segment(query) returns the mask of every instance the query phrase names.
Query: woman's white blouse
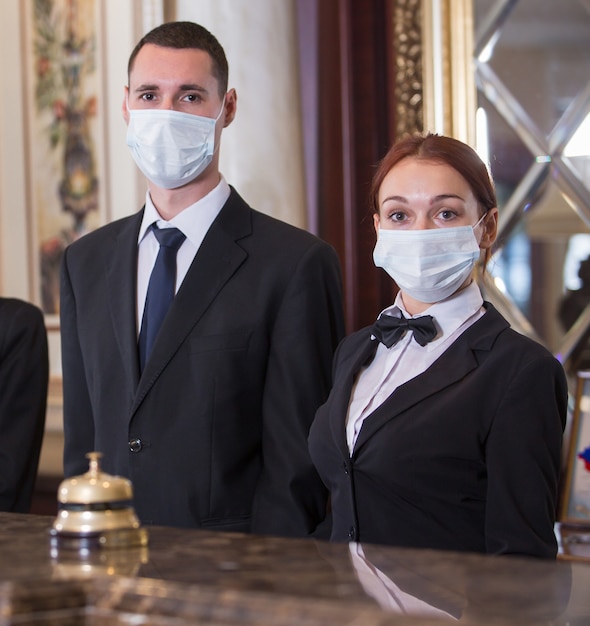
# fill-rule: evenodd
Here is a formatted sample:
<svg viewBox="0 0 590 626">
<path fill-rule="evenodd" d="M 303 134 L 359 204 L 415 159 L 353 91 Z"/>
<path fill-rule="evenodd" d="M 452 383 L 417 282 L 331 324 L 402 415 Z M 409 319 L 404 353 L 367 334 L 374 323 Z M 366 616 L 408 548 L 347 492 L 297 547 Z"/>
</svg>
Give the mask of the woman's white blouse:
<svg viewBox="0 0 590 626">
<path fill-rule="evenodd" d="M 364 420 L 377 408 L 401 385 L 427 370 L 459 336 L 485 313 L 482 295 L 476 282 L 472 281 L 468 286 L 443 301 L 434 304 L 421 314 L 433 316 L 438 332 L 434 340 L 421 347 L 414 339 L 412 332 L 406 332 L 399 342 L 390 348 L 380 343 L 374 358 L 369 365 L 360 370 L 352 390 L 346 421 L 347 442 L 351 455 Z M 394 304 L 383 311 L 381 315 L 397 315 L 401 312 L 406 317 L 411 317 L 404 308 L 400 292 Z"/>
</svg>

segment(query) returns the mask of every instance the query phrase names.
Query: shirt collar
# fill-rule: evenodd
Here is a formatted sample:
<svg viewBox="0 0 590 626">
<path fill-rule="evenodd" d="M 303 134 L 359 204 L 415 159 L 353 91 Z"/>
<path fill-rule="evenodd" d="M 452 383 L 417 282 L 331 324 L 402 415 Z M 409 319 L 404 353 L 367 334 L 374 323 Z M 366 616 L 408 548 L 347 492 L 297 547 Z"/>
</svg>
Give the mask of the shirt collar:
<svg viewBox="0 0 590 626">
<path fill-rule="evenodd" d="M 142 241 L 151 225 L 156 222 L 159 228 L 173 226 L 179 229 L 191 243 L 198 245 L 202 240 L 203 236 L 217 216 L 230 195 L 230 187 L 222 175 L 219 184 L 205 196 L 183 210 L 170 221 L 163 220 L 152 201 L 149 190 L 146 194 L 145 208 L 138 236 L 138 244 Z"/>
<path fill-rule="evenodd" d="M 481 310 L 483 299 L 477 282 L 473 280 L 468 286 L 445 299 L 432 305 L 420 315 L 432 315 L 439 330 L 437 337 L 428 346 L 443 340 L 456 330 L 470 318 Z M 406 311 L 399 291 L 393 304 L 382 311 L 380 315 L 386 314 L 398 317 L 402 314 L 408 318 L 420 316 L 412 316 Z"/>
</svg>

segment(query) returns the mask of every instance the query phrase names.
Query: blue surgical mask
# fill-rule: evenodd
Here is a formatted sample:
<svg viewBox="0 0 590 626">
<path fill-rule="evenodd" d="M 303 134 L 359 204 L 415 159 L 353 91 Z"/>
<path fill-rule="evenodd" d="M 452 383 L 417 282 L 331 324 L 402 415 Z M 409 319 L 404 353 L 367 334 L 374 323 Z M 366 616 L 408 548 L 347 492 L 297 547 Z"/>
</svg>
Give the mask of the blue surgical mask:
<svg viewBox="0 0 590 626">
<path fill-rule="evenodd" d="M 415 230 L 380 229 L 373 256 L 375 265 L 384 269 L 396 283 L 403 292 L 420 302 L 433 303 L 443 300 L 455 293 L 468 278 L 480 256 L 480 247 L 473 230 L 480 224 L 485 215 L 473 226 L 469 226 Z"/>
<path fill-rule="evenodd" d="M 157 186 L 168 189 L 176 188 L 186 184 L 197 178 L 211 162 L 215 151 L 215 126 L 224 109 L 225 99 L 216 119 L 165 109 L 129 109 L 129 122 L 127 132 L 127 144 L 137 165 L 146 177 Z"/>
</svg>

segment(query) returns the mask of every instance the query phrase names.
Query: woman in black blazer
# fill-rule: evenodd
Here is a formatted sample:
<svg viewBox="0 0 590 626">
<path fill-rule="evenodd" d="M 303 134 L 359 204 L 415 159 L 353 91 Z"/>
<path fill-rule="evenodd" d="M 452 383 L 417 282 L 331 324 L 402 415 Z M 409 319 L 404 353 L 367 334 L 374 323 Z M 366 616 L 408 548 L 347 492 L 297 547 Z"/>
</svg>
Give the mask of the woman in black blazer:
<svg viewBox="0 0 590 626">
<path fill-rule="evenodd" d="M 451 138 L 431 134 L 406 138 L 392 147 L 375 173 L 371 194 L 377 238 L 374 263 L 388 272 L 400 289 L 393 305 L 383 311 L 375 325 L 356 332 L 342 341 L 334 358 L 334 387 L 326 403 L 318 411 L 308 439 L 313 460 L 332 496 L 332 540 L 501 554 L 522 554 L 553 559 L 557 549 L 554 528 L 562 436 L 566 418 L 567 384 L 562 366 L 545 348 L 511 329 L 507 321 L 483 297 L 472 275 L 479 258 L 488 256 L 497 232 L 498 212 L 493 184 L 482 161 L 468 145 Z"/>
</svg>

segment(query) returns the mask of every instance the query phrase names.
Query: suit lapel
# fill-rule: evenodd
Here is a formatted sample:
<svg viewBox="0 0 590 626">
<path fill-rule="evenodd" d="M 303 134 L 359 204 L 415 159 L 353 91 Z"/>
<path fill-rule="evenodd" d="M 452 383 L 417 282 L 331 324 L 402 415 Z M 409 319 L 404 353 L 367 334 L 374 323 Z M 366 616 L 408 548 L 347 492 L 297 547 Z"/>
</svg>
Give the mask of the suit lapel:
<svg viewBox="0 0 590 626">
<path fill-rule="evenodd" d="M 502 318 L 492 306 L 486 303 L 487 313 L 468 329 L 423 373 L 397 388 L 392 395 L 364 421 L 355 446 L 354 455 L 386 423 L 418 403 L 457 382 L 478 366 L 479 360 L 477 351 L 490 351 L 497 334 L 509 326 L 507 322 Z"/>
<path fill-rule="evenodd" d="M 139 369 L 137 347 L 136 312 L 137 243 L 137 239 L 141 222 L 143 211 L 140 211 L 126 222 L 111 243 L 112 247 L 107 257 L 107 276 L 109 288 L 109 305 L 114 331 L 121 354 L 121 358 L 126 375 L 130 383 L 130 388 L 135 389 L 139 379 Z"/>
<path fill-rule="evenodd" d="M 251 234 L 251 218 L 249 208 L 233 189 L 230 197 L 207 233 L 196 255 L 161 327 L 139 382 L 132 412 L 137 409 L 153 385 L 205 312 L 210 306 L 226 283 L 246 259 L 247 255 L 243 248 L 237 244 L 237 240 Z"/>
<path fill-rule="evenodd" d="M 333 391 L 333 399 L 330 412 L 330 426 L 333 438 L 344 456 L 348 459 L 349 453 L 346 435 L 346 428 L 343 424 L 347 414 L 352 391 L 356 377 L 363 366 L 369 363 L 374 356 L 378 346 L 378 341 L 370 341 L 371 334 L 369 329 L 363 329 L 355 336 L 346 340 L 351 343 L 347 348 L 348 354 L 339 364 L 337 378 L 334 382 Z"/>
</svg>

